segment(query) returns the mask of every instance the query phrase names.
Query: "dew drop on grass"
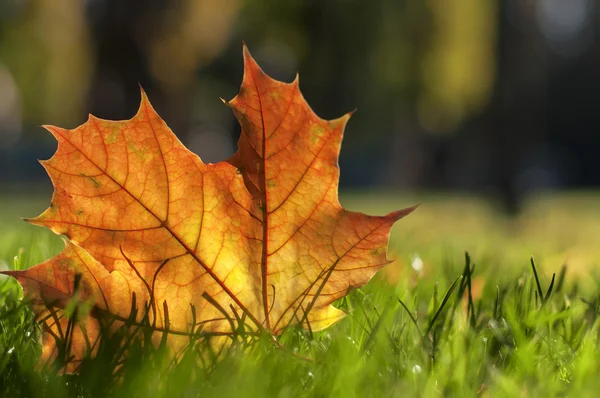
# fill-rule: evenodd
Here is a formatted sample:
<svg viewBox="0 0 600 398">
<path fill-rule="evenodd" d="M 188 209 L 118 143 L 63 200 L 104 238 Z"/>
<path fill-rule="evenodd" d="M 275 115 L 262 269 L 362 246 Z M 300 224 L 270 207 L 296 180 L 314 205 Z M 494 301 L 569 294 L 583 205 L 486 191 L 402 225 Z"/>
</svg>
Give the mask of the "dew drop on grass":
<svg viewBox="0 0 600 398">
<path fill-rule="evenodd" d="M 415 364 L 412 368 L 412 373 L 415 374 L 419 374 L 421 373 L 422 369 L 419 365 Z"/>
<path fill-rule="evenodd" d="M 411 267 L 416 271 L 419 273 L 423 273 L 424 264 L 423 260 L 420 257 L 418 253 L 414 253 L 412 256 L 411 261 Z"/>
<path fill-rule="evenodd" d="M 354 339 L 353 340 L 351 336 L 346 336 L 346 337 L 351 343 L 354 347 L 358 349 L 358 345 Z"/>
</svg>

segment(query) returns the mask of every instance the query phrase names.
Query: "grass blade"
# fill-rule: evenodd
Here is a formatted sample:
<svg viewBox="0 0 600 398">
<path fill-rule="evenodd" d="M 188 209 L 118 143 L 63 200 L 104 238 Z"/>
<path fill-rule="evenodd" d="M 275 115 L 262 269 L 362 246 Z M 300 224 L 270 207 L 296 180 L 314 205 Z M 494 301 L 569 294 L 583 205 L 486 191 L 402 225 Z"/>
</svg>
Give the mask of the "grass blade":
<svg viewBox="0 0 600 398">
<path fill-rule="evenodd" d="M 426 331 L 425 336 L 428 335 L 435 324 L 436 321 L 442 312 L 451 295 L 459 282 L 463 279 L 462 275 L 456 279 L 447 292 L 434 316 L 430 322 Z"/>
</svg>

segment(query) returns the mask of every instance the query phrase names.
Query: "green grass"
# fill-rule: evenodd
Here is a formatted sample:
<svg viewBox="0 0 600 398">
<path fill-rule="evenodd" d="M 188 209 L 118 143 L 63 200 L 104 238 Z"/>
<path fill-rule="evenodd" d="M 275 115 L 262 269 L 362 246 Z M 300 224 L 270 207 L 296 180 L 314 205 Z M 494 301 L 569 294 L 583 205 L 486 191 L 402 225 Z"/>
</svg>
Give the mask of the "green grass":
<svg viewBox="0 0 600 398">
<path fill-rule="evenodd" d="M 600 385 L 600 353 L 598 345 L 598 315 L 600 311 L 600 279 L 593 268 L 600 258 L 595 242 L 600 231 L 600 197 L 590 192 L 532 199 L 519 218 L 507 219 L 498 214 L 490 204 L 477 199 L 452 196 L 400 197 L 393 195 L 344 195 L 341 202 L 349 208 L 377 214 L 423 201 L 423 206 L 393 229 L 390 255 L 399 259 L 367 285 L 337 303 L 349 316 L 323 333 L 315 333 L 291 328 L 280 339 L 283 349 L 264 339 L 250 345 L 236 345 L 216 362 L 192 349 L 175 365 L 162 350 L 151 349 L 142 342 L 131 345 L 128 360 L 114 373 L 110 365 L 119 359 L 118 350 L 108 345 L 99 357 L 84 362 L 80 375 L 61 375 L 53 369 L 35 366 L 41 349 L 38 342 L 39 331 L 16 283 L 8 278 L 0 279 L 0 397 L 78 397 L 107 396 L 130 397 L 260 396 L 276 397 L 323 396 L 363 397 L 378 396 L 594 396 Z M 44 209 L 44 201 L 2 198 L 0 216 L 0 263 L 7 267 L 28 267 L 46 259 L 62 249 L 61 239 L 42 229 L 26 225 L 14 216 L 32 216 Z M 411 267 L 420 261 L 424 268 L 419 272 Z M 535 269 L 530 262 L 530 255 L 535 255 Z"/>
</svg>

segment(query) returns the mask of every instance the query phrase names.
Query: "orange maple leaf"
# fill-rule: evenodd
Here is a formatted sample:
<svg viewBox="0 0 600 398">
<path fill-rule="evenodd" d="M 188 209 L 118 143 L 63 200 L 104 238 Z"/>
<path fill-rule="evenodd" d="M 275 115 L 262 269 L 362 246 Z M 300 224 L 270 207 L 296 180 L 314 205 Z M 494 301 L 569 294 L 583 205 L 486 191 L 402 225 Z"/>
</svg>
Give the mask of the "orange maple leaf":
<svg viewBox="0 0 600 398">
<path fill-rule="evenodd" d="M 181 143 L 154 110 L 143 92 L 139 112 L 128 121 L 109 121 L 90 116 L 87 122 L 73 130 L 45 127 L 58 139 L 58 149 L 52 158 L 42 163 L 56 187 L 50 207 L 41 215 L 28 221 L 68 237 L 63 253 L 28 270 L 7 272 L 18 280 L 34 300 L 36 312 L 45 321 L 44 359 L 57 356 L 56 342 L 71 328 L 70 353 L 76 361 L 99 344 L 101 321 L 110 319 L 114 328 L 144 320 L 159 341 L 166 332 L 168 344 L 179 350 L 192 336 L 233 335 L 243 322 L 245 331 L 278 335 L 287 325 L 298 324 L 318 331 L 341 319 L 345 314 L 330 304 L 352 289 L 366 284 L 379 269 L 390 262 L 385 255 L 392 223 L 411 212 L 413 207 L 378 217 L 344 210 L 338 202 L 338 158 L 343 131 L 350 114 L 331 121 L 319 118 L 310 108 L 298 89 L 298 78 L 291 83 L 278 82 L 265 75 L 244 46 L 244 76 L 239 94 L 226 104 L 232 108 L 242 127 L 238 151 L 229 160 L 207 165 Z M 79 315 L 78 327 L 71 327 L 63 308 L 75 298 L 90 305 L 91 311 Z"/>
</svg>

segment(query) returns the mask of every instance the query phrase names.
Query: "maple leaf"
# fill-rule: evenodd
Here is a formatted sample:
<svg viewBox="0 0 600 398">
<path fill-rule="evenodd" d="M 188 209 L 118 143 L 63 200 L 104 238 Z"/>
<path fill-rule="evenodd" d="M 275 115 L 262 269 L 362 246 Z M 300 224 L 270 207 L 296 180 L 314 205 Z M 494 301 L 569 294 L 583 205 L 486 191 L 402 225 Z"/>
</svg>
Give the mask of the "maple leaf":
<svg viewBox="0 0 600 398">
<path fill-rule="evenodd" d="M 16 278 L 33 301 L 35 311 L 44 323 L 43 360 L 57 357 L 57 343 L 69 333 L 69 354 L 75 363 L 98 346 L 102 324 L 116 328 L 141 324 L 152 329 L 154 340 L 166 340 L 176 350 L 186 345 L 191 336 L 231 336 L 242 326 L 246 331 L 276 335 L 293 323 L 318 331 L 340 320 L 345 314 L 330 304 L 354 288 L 364 285 L 382 267 L 390 262 L 385 256 L 392 223 L 414 210 L 409 208 L 381 216 L 371 216 L 342 209 L 337 196 L 339 175 L 338 158 L 343 131 L 350 114 L 334 120 L 322 120 L 311 110 L 299 90 L 297 77 L 291 84 L 273 80 L 262 71 L 244 46 L 244 76 L 239 94 L 226 104 L 232 108 L 242 128 L 237 151 L 230 159 L 210 165 L 185 148 L 151 106 L 143 90 L 139 112 L 128 121 L 109 121 L 90 116 L 87 122 L 73 130 L 46 126 L 58 141 L 58 149 L 51 159 L 42 162 L 56 188 L 49 209 L 29 222 L 46 227 L 68 238 L 63 253 L 27 270 L 6 272 Z M 76 325 L 66 315 L 66 309 L 74 299 L 88 304 L 88 312 L 80 311 Z"/>
</svg>

